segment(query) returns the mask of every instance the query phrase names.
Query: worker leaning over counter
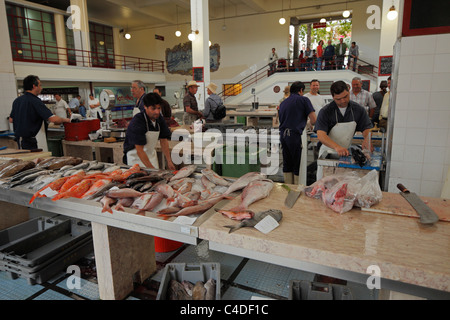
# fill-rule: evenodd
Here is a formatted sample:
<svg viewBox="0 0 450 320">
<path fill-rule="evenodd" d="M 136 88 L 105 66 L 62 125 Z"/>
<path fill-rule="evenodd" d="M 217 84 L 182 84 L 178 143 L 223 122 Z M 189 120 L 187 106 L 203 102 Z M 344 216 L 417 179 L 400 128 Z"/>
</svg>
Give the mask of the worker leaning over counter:
<svg viewBox="0 0 450 320">
<path fill-rule="evenodd" d="M 156 93 L 150 92 L 143 97 L 144 110 L 134 116 L 130 122 L 127 129 L 124 145 L 124 152 L 123 163 L 130 165 L 139 164 L 140 166 L 159 169 L 159 165 L 157 155 L 155 148 L 159 139 L 164 156 L 167 160 L 169 170 L 176 170 L 171 158 L 168 141 L 171 137 L 171 132 L 167 126 L 161 112 L 161 108 L 162 98 Z"/>
<path fill-rule="evenodd" d="M 39 134 L 45 135 L 44 121 L 48 121 L 56 124 L 67 123 L 71 121 L 68 118 L 55 115 L 46 106 L 38 96 L 42 90 L 41 82 L 38 76 L 30 75 L 24 78 L 23 83 L 24 94 L 14 100 L 11 113 L 10 112 L 9 122 L 13 123 L 14 133 L 19 149 L 25 149 L 30 150 L 38 148 L 36 136 Z"/>
<path fill-rule="evenodd" d="M 332 153 L 336 153 L 340 156 L 349 156 L 349 147 L 356 131 L 362 132 L 364 139 L 362 146 L 368 149 L 370 144 L 369 137 L 370 129 L 373 127 L 365 108 L 353 101 L 350 101 L 350 94 L 346 83 L 342 81 L 335 81 L 330 88 L 331 93 L 334 101 L 322 108 L 317 118 L 314 131 L 317 131 L 317 136 L 322 145 L 319 150 L 319 158 L 327 152 Z M 321 165 L 317 170 L 317 180 L 321 179 L 323 174 Z"/>
</svg>

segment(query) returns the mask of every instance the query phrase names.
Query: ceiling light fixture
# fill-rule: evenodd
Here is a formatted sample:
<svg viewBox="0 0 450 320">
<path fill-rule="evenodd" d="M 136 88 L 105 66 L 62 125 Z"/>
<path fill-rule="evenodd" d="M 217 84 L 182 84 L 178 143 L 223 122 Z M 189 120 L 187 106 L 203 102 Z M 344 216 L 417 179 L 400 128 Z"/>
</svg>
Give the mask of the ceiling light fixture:
<svg viewBox="0 0 450 320">
<path fill-rule="evenodd" d="M 227 27 L 225 23 L 225 0 L 223 0 L 223 23 L 222 30 L 225 31 L 226 31 Z"/>
<path fill-rule="evenodd" d="M 124 37 L 126 37 L 124 38 L 128 40 L 131 39 L 131 34 L 127 32 L 128 33 L 125 33 Z"/>
<path fill-rule="evenodd" d="M 348 18 L 350 16 L 350 12 L 347 7 L 347 0 L 346 3 L 346 9 L 342 14 L 344 18 Z"/>
<path fill-rule="evenodd" d="M 388 15 L 387 13 L 387 18 L 390 20 L 395 20 L 397 18 L 398 14 L 394 5 L 392 5 L 392 6 L 389 10 Z"/>
<path fill-rule="evenodd" d="M 321 18 L 323 19 L 320 19 L 320 23 L 326 23 L 326 19 L 325 18 Z"/>
<path fill-rule="evenodd" d="M 179 31 L 178 18 L 178 7 L 176 4 L 176 10 L 177 24 L 177 28 L 175 32 L 175 35 L 178 37 L 182 36 L 181 35 L 181 31 Z"/>
<path fill-rule="evenodd" d="M 192 31 L 188 36 L 188 38 L 190 41 L 194 41 L 196 39 L 196 35 L 200 34 L 199 33 L 199 31 L 198 30 L 194 30 L 196 31 Z"/>
<path fill-rule="evenodd" d="M 283 16 L 283 0 L 282 2 L 282 16 L 279 20 L 279 24 L 282 25 L 284 25 L 286 22 L 286 20 Z"/>
</svg>

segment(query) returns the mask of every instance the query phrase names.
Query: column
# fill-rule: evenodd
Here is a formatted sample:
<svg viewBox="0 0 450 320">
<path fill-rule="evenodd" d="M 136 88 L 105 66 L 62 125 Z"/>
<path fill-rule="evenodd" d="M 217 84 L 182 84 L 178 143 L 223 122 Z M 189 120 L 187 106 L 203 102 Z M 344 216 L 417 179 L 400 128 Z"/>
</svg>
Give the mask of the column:
<svg viewBox="0 0 450 320">
<path fill-rule="evenodd" d="M 210 81 L 209 32 L 209 21 L 208 0 L 191 0 L 191 27 L 192 31 L 198 31 L 196 38 L 192 43 L 192 57 L 193 67 L 204 67 L 204 82 L 199 82 L 200 87 L 198 89 L 196 96 L 198 103 L 200 109 L 204 109 L 204 105 L 206 92 L 206 85 L 208 85 Z"/>
<path fill-rule="evenodd" d="M 0 50 L 0 83 L 2 87 L 2 95 L 0 101 L 0 131 L 4 131 L 9 130 L 9 124 L 7 118 L 11 112 L 12 104 L 17 95 L 17 88 L 14 70 L 13 60 L 11 50 L 11 46 L 8 29 L 8 23 L 6 17 L 6 9 L 4 0 L 0 0 L 0 17 L 5 17 L 0 20 L 0 29 L 5 31 L 0 33 L 0 41 L 2 44 L 2 50 Z"/>
<path fill-rule="evenodd" d="M 72 23 L 71 27 L 74 33 L 74 41 L 75 45 L 77 66 L 81 66 L 90 67 L 91 65 L 91 58 L 90 60 L 91 53 L 89 31 L 89 24 L 87 8 L 87 4 L 86 0 L 71 0 L 70 2 L 71 13 Z"/>
<path fill-rule="evenodd" d="M 113 31 L 114 53 L 115 57 L 114 56 L 115 61 L 115 65 L 116 69 L 122 69 L 122 65 L 123 57 L 120 55 L 122 55 L 120 41 L 120 29 L 114 26 Z"/>
<path fill-rule="evenodd" d="M 55 27 L 56 37 L 56 41 L 58 49 L 58 54 L 59 64 L 62 65 L 68 65 L 67 45 L 66 41 L 65 26 L 64 16 L 60 14 L 55 13 L 54 16 Z"/>
</svg>

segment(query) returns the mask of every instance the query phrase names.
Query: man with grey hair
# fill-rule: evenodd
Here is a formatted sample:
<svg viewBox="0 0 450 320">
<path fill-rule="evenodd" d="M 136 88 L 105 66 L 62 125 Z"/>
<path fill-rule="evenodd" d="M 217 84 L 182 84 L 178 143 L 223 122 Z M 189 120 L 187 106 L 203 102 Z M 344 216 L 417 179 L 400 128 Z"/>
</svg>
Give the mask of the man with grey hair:
<svg viewBox="0 0 450 320">
<path fill-rule="evenodd" d="M 364 107 L 368 113 L 370 118 L 373 116 L 376 106 L 376 104 L 373 98 L 371 93 L 363 89 L 362 88 L 362 82 L 361 78 L 355 76 L 352 80 L 352 89 L 350 92 L 350 100 L 355 102 Z"/>
<path fill-rule="evenodd" d="M 144 107 L 143 98 L 145 94 L 145 84 L 140 80 L 135 80 L 132 82 L 131 91 L 133 97 L 137 99 L 136 102 L 135 108 L 133 110 L 133 116 L 138 113 L 142 111 L 144 111 Z"/>
</svg>

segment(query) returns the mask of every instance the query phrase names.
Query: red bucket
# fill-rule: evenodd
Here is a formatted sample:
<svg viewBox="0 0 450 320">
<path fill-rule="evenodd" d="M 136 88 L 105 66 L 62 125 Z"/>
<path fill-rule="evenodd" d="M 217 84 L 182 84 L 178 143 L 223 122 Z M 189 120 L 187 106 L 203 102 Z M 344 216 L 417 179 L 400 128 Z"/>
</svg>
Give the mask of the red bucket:
<svg viewBox="0 0 450 320">
<path fill-rule="evenodd" d="M 65 140 L 69 141 L 73 141 L 88 140 L 89 138 L 89 133 L 92 131 L 97 131 L 100 127 L 100 119 L 94 119 L 92 120 L 87 120 L 75 123 L 64 123 L 65 133 Z"/>
<path fill-rule="evenodd" d="M 155 236 L 154 239 L 155 247 L 155 251 L 159 253 L 161 253 L 173 251 L 179 248 L 183 245 L 183 244 L 184 243 L 171 240 L 158 237 Z"/>
</svg>

